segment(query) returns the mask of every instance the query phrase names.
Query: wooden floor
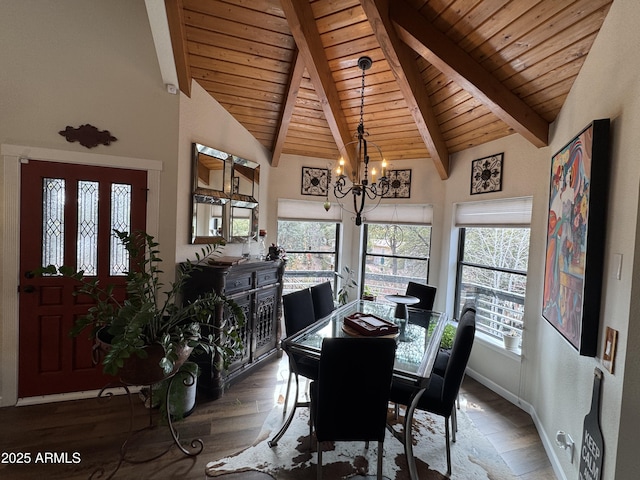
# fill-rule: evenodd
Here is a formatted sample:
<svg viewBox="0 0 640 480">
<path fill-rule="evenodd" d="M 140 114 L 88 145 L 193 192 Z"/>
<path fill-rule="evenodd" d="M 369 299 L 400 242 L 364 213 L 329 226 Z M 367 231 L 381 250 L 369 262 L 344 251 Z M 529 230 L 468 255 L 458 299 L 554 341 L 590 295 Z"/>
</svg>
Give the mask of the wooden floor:
<svg viewBox="0 0 640 480">
<path fill-rule="evenodd" d="M 120 448 L 127 437 L 129 425 L 129 402 L 127 396 L 115 396 L 106 402 L 90 399 L 21 407 L 0 408 L 0 477 L 15 480 L 30 480 L 34 478 L 65 479 L 109 478 L 118 466 Z M 206 462 L 238 452 L 255 440 L 268 413 L 278 399 L 275 393 L 287 378 L 286 363 L 276 359 L 234 386 L 220 399 L 213 401 L 199 399 L 196 411 L 179 425 L 180 437 L 184 440 L 199 438 L 204 442 L 204 450 L 196 457 L 184 456 L 174 445 L 168 453 L 153 461 L 145 463 L 123 462 L 113 479 L 203 479 Z M 467 376 L 464 382 L 461 395 L 470 418 L 492 443 L 518 478 L 522 480 L 556 479 L 530 416 Z M 157 426 L 134 436 L 128 444 L 127 460 L 144 460 L 160 453 L 173 444 L 166 427 Z M 149 426 L 149 413 L 135 395 L 133 399 L 134 431 Z"/>
<path fill-rule="evenodd" d="M 460 397 L 465 404 L 465 411 L 478 429 L 490 441 L 512 471 L 515 476 L 522 480 L 553 480 L 557 479 L 540 439 L 536 428 L 530 415 L 476 381 L 466 376 L 463 383 Z"/>
</svg>

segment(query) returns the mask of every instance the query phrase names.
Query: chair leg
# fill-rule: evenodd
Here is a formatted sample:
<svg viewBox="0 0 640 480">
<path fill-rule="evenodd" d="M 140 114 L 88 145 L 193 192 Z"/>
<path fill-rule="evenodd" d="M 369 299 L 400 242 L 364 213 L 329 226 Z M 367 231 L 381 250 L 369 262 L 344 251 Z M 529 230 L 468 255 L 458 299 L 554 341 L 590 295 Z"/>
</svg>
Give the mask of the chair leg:
<svg viewBox="0 0 640 480">
<path fill-rule="evenodd" d="M 287 410 L 290 391 L 291 383 L 293 373 L 290 369 L 287 383 L 287 387 L 285 396 L 283 412 L 283 417 L 287 416 L 286 415 Z"/>
<path fill-rule="evenodd" d="M 379 440 L 378 444 L 377 463 L 377 478 L 378 480 L 382 480 L 382 476 L 383 454 L 383 442 Z"/>
<path fill-rule="evenodd" d="M 451 463 L 450 440 L 450 436 L 449 419 L 445 417 L 445 426 L 446 446 L 447 468 L 447 476 L 448 478 L 451 474 Z"/>
<path fill-rule="evenodd" d="M 317 465 L 317 480 L 322 480 L 322 451 L 321 444 L 318 440 L 317 445 L 317 458 L 318 456 Z"/>
<path fill-rule="evenodd" d="M 452 409 L 451 419 L 452 427 L 452 441 L 456 443 L 456 433 L 458 429 L 457 426 L 457 417 L 456 408 L 455 405 Z"/>
</svg>

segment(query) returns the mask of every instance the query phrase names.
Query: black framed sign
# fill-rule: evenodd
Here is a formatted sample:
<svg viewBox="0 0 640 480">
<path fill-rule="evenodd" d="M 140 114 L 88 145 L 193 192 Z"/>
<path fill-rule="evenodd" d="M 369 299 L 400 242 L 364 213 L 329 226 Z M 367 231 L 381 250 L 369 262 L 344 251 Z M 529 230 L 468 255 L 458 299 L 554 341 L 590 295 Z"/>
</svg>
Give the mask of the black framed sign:
<svg viewBox="0 0 640 480">
<path fill-rule="evenodd" d="M 326 196 L 328 192 L 329 170 L 324 168 L 302 167 L 302 180 L 301 195 Z"/>
<path fill-rule="evenodd" d="M 478 159 L 472 161 L 471 184 L 470 192 L 472 195 L 491 192 L 497 192 L 502 190 L 502 176 L 504 153 L 500 153 L 493 155 Z"/>
<path fill-rule="evenodd" d="M 389 191 L 384 196 L 384 198 L 410 198 L 411 182 L 411 169 L 406 169 L 402 170 L 388 170 L 387 176 L 390 186 Z"/>
</svg>

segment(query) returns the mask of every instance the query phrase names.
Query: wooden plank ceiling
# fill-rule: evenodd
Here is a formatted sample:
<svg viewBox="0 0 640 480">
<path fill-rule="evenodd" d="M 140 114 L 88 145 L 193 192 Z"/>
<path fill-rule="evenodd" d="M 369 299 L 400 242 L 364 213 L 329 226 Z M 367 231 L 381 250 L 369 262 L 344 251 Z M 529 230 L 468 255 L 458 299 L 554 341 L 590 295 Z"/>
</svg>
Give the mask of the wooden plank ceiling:
<svg viewBox="0 0 640 480">
<path fill-rule="evenodd" d="M 165 0 L 181 91 L 190 96 L 191 79 L 195 80 L 272 153 L 272 166 L 277 166 L 283 153 L 336 160 L 342 146 L 352 140 L 360 119 L 361 70 L 356 66 L 359 56 L 368 55 L 374 62 L 365 77 L 364 124 L 370 140 L 379 145 L 390 163 L 406 159 L 431 158 L 443 180 L 449 176 L 449 154 L 518 132 L 537 147 L 547 145 L 549 124 L 556 118 L 608 12 L 613 0 Z"/>
</svg>

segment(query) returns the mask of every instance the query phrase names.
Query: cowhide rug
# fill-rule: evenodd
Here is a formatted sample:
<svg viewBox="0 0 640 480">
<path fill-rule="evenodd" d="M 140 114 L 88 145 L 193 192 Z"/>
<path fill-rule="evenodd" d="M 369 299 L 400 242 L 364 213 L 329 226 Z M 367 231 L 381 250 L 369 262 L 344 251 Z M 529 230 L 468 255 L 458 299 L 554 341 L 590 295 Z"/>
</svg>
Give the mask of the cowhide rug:
<svg viewBox="0 0 640 480">
<path fill-rule="evenodd" d="M 309 412 L 307 408 L 299 408 L 290 427 L 274 448 L 269 447 L 267 442 L 278 430 L 283 423 L 282 405 L 277 405 L 270 413 L 255 444 L 234 456 L 220 459 L 211 459 L 206 468 L 207 479 L 223 476 L 235 471 L 234 479 L 243 471 L 247 477 L 250 471 L 267 473 L 277 480 L 312 480 L 316 478 L 317 455 L 315 437 L 312 441 L 312 451 L 309 450 Z M 516 480 L 510 470 L 491 444 L 475 427 L 465 412 L 466 405 L 463 399 L 461 408 L 458 412 L 458 430 L 456 443 L 451 443 L 452 465 L 452 479 L 476 480 Z M 446 460 L 443 417 L 434 416 L 422 411 L 416 411 L 414 418 L 414 452 L 420 480 L 446 480 Z M 327 442 L 323 447 L 323 478 L 332 480 L 348 478 L 354 475 L 375 475 L 376 468 L 377 442 L 371 442 L 368 451 L 362 442 Z M 403 445 L 388 431 L 384 443 L 383 475 L 391 480 L 410 480 Z M 401 431 L 402 423 L 394 423 L 394 430 Z M 392 423 L 394 419 L 390 409 L 389 419 Z"/>
</svg>

